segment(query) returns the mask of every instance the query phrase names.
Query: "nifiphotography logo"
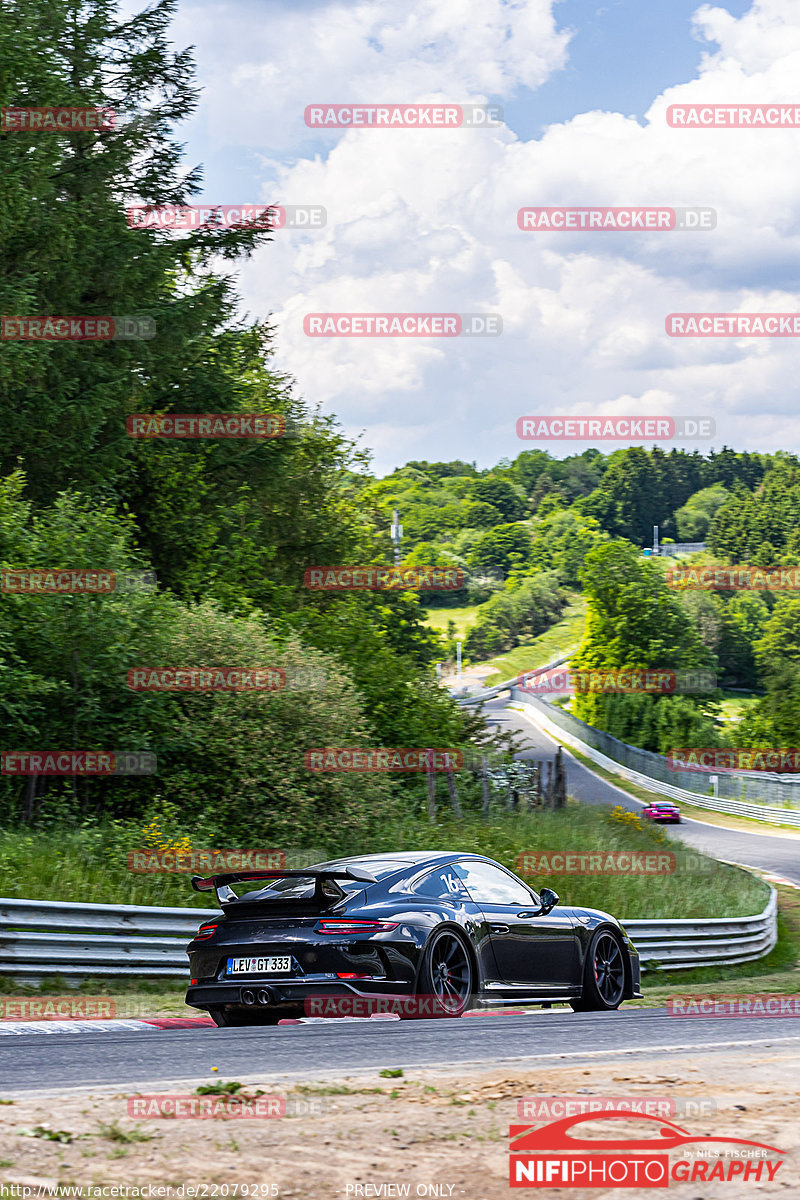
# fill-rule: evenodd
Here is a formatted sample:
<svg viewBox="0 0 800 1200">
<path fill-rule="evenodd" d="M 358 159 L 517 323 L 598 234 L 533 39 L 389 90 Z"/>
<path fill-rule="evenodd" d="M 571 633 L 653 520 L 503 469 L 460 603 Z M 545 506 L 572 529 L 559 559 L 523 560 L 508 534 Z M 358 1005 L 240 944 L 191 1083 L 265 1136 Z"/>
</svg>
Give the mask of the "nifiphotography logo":
<svg viewBox="0 0 800 1200">
<path fill-rule="evenodd" d="M 619 1109 L 568 1116 L 538 1128 L 531 1125 L 510 1125 L 510 1186 L 542 1188 L 588 1187 L 617 1188 L 666 1188 L 675 1183 L 743 1180 L 754 1184 L 772 1182 L 784 1161 L 784 1150 L 751 1140 L 721 1136 L 696 1136 L 667 1119 Z M 575 1129 L 576 1125 L 608 1121 L 608 1138 L 582 1136 Z M 640 1136 L 620 1137 L 614 1121 L 636 1122 Z"/>
</svg>

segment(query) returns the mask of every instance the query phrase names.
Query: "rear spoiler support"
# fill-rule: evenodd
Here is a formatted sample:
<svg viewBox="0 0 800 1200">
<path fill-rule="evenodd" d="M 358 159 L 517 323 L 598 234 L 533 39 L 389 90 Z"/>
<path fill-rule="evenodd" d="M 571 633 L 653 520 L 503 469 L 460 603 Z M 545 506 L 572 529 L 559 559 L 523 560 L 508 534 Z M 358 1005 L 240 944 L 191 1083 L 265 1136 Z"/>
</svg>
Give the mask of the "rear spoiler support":
<svg viewBox="0 0 800 1200">
<path fill-rule="evenodd" d="M 307 870 L 255 870 L 221 874 L 208 877 L 191 876 L 191 885 L 194 890 L 200 892 L 216 891 L 217 899 L 221 906 L 235 902 L 239 899 L 230 886 L 231 883 L 296 877 L 314 879 L 315 887 L 313 901 L 322 907 L 326 897 L 323 887 L 324 882 L 330 880 L 345 879 L 368 883 L 377 882 L 376 877 L 364 868 L 358 867 L 348 867 L 344 869 L 327 871 Z M 344 895 L 343 890 L 339 888 L 340 895 Z"/>
</svg>

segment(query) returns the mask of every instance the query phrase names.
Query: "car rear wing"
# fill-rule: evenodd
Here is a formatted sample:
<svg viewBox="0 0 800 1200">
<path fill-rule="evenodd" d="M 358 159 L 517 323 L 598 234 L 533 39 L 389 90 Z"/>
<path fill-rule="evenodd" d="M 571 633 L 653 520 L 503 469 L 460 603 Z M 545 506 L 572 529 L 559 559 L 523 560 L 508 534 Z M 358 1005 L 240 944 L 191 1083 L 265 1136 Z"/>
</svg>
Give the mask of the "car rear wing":
<svg viewBox="0 0 800 1200">
<path fill-rule="evenodd" d="M 221 874 L 208 877 L 192 876 L 191 883 L 193 890 L 200 892 L 216 891 L 217 899 L 221 906 L 236 903 L 245 902 L 246 898 L 239 899 L 231 887 L 231 883 L 286 878 L 300 878 L 313 879 L 315 885 L 313 897 L 309 900 L 320 908 L 326 907 L 334 900 L 341 899 L 346 893 L 334 883 L 339 878 L 367 883 L 377 882 L 376 877 L 364 868 L 354 866 L 336 870 L 317 870 L 309 869 L 287 870 L 280 869 L 270 870 L 252 870 Z M 323 888 L 326 881 L 333 881 L 338 895 L 332 896 Z"/>
</svg>

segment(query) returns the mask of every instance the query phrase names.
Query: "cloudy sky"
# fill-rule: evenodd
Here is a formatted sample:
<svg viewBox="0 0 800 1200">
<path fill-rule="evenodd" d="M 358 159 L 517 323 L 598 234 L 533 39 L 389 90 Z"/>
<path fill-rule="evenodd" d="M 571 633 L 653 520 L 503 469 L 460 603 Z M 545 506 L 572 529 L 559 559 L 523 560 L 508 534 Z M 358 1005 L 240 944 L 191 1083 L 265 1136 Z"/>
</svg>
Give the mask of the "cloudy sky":
<svg viewBox="0 0 800 1200">
<path fill-rule="evenodd" d="M 733 0 L 699 7 L 684 0 L 318 0 L 182 0 L 172 34 L 177 45 L 194 45 L 204 95 L 196 117 L 179 131 L 189 165 L 204 164 L 204 201 L 323 205 L 328 223 L 315 231 L 282 230 L 238 272 L 243 308 L 250 316 L 275 320 L 279 367 L 292 375 L 307 403 L 337 414 L 345 429 L 371 449 L 379 474 L 413 458 L 474 460 L 482 467 L 537 444 L 559 455 L 586 448 L 583 442 L 521 443 L 515 427 L 519 415 L 713 415 L 718 429 L 713 442 L 682 442 L 687 448 L 799 449 L 798 338 L 670 338 L 664 327 L 669 312 L 795 312 L 798 308 L 800 128 L 680 130 L 666 124 L 668 104 L 800 102 L 800 9 L 796 0 Z M 303 121 L 307 104 L 424 102 L 499 104 L 505 121 L 491 128 L 314 130 Z M 476 312 L 502 315 L 503 335 L 490 338 L 311 338 L 302 329 L 306 313 Z M 715 230 L 521 232 L 516 223 L 521 206 L 710 206 L 718 214 Z"/>
</svg>

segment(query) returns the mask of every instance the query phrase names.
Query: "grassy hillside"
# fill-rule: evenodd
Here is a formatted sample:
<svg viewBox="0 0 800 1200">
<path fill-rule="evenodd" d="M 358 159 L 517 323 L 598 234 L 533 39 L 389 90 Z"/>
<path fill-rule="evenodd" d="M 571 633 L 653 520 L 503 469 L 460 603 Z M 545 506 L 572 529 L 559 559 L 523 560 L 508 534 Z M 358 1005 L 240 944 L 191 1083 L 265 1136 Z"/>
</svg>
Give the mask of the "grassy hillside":
<svg viewBox="0 0 800 1200">
<path fill-rule="evenodd" d="M 565 611 L 564 617 L 543 634 L 529 642 L 521 645 L 513 650 L 489 660 L 487 665 L 495 666 L 495 672 L 485 679 L 486 686 L 490 687 L 525 671 L 534 669 L 576 649 L 583 633 L 586 605 L 582 596 L 576 596 Z"/>
</svg>

